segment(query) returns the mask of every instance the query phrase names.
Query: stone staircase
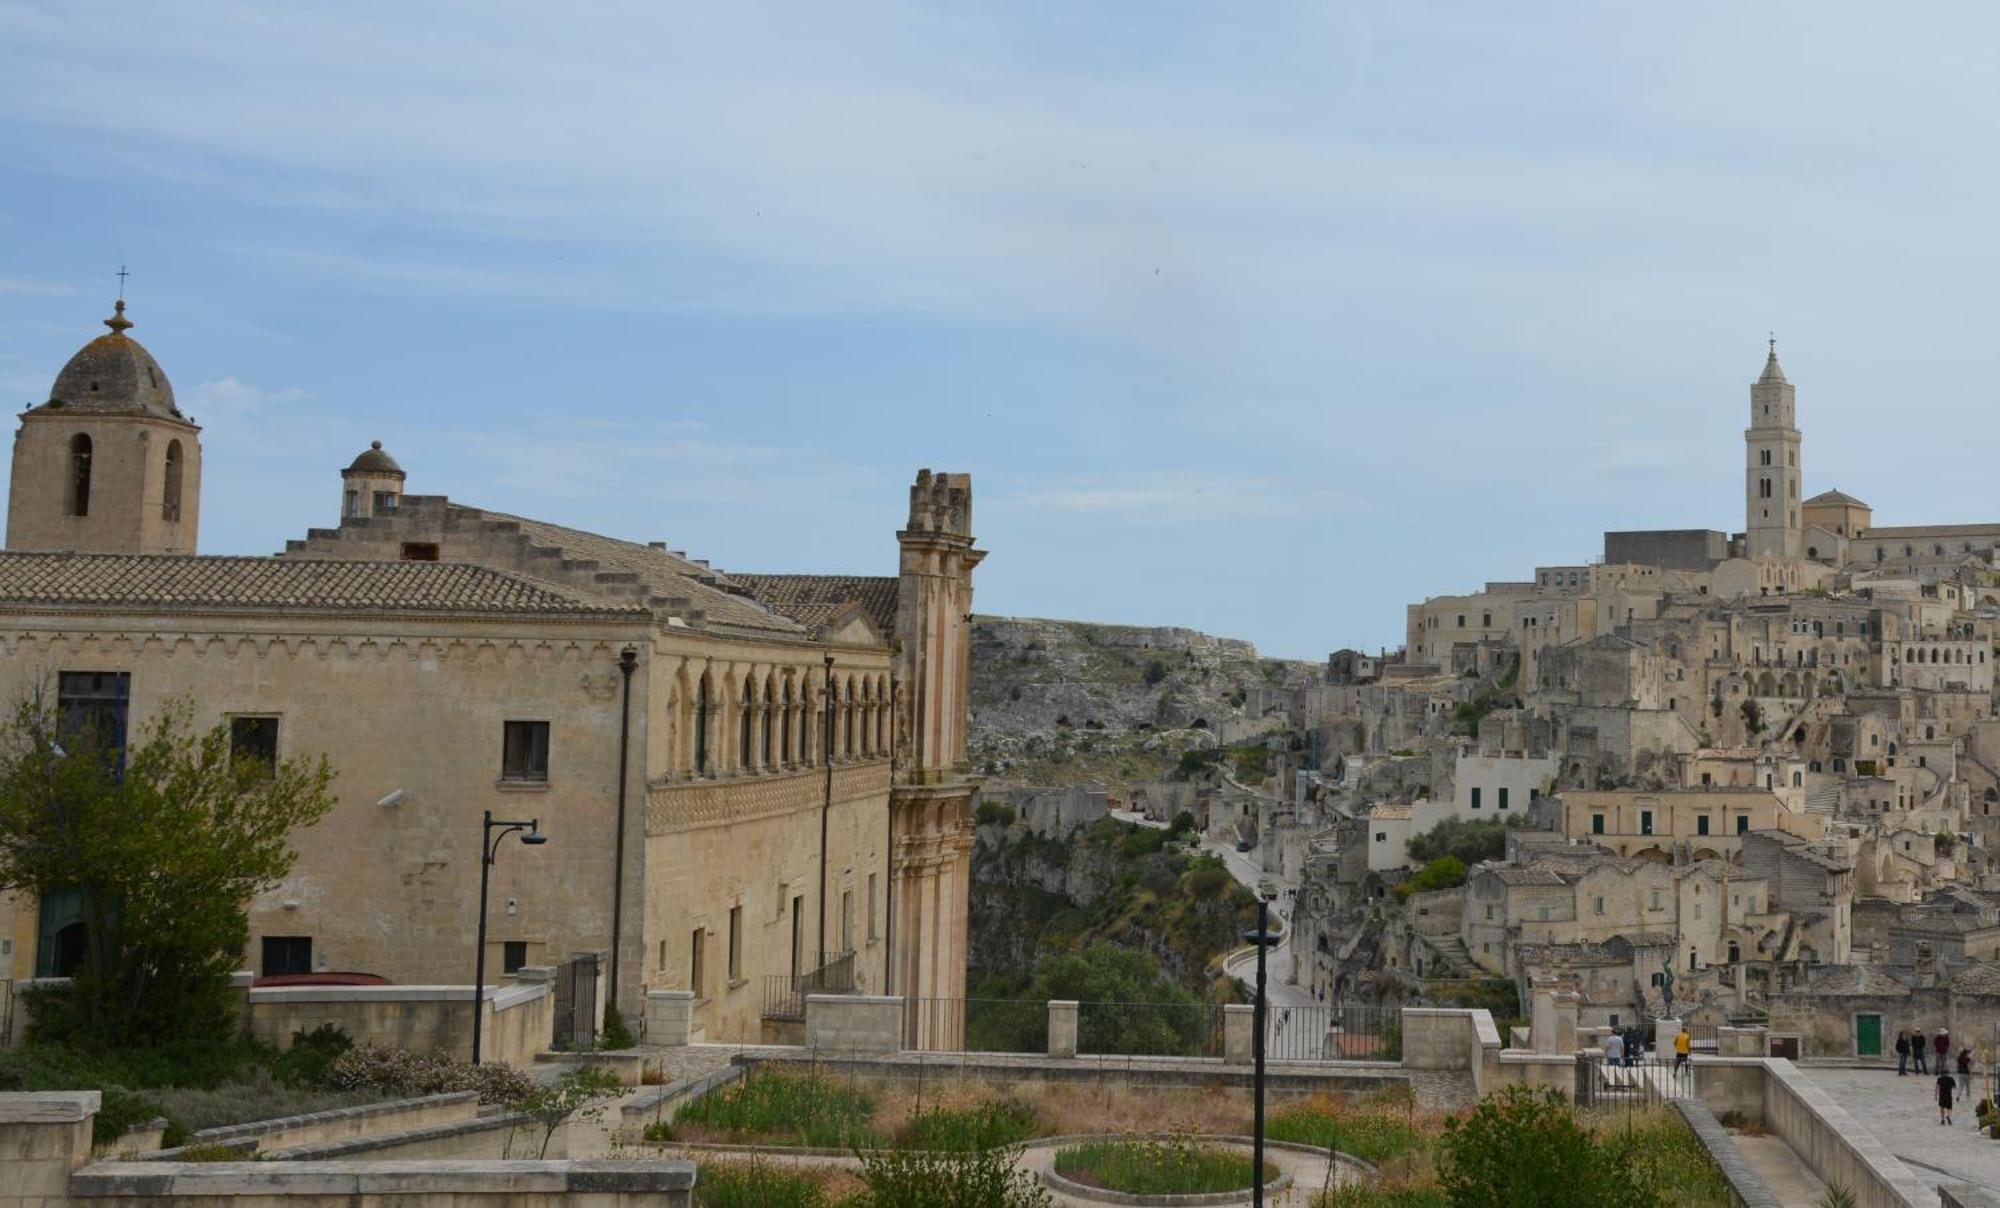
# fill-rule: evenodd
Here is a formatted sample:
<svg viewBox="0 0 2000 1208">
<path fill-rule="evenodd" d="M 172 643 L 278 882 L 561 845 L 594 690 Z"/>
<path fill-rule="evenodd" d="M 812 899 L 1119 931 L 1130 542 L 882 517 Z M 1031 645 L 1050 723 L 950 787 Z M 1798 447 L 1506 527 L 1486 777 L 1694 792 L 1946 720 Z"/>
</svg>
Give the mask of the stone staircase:
<svg viewBox="0 0 2000 1208">
<path fill-rule="evenodd" d="M 1831 816 L 1838 812 L 1842 791 L 1841 784 L 1837 781 L 1830 781 L 1810 791 L 1806 799 L 1806 811 L 1811 813 Z"/>
</svg>

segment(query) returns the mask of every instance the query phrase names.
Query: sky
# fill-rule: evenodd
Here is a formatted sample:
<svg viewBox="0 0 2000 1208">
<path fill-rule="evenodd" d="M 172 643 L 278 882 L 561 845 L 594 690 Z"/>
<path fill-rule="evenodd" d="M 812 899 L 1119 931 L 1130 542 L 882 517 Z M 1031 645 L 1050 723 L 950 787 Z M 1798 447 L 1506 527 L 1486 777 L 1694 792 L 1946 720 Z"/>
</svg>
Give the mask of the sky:
<svg viewBox="0 0 2000 1208">
<path fill-rule="evenodd" d="M 1837 487 L 1870 502 L 1880 524 L 1994 521 L 1995 277 L 2000 5 L 1805 3 L 1179 3 L 1174 0 L 763 4 L 11 3 L 0 7 L 0 398 L 26 410 L 108 314 L 122 264 L 134 327 L 203 429 L 202 553 L 266 553 L 338 516 L 339 468 L 378 438 L 410 473 L 406 489 L 688 550 L 727 570 L 893 574 L 909 481 L 920 466 L 973 475 L 979 611 L 1200 628 L 1291 658 L 1400 644 L 1405 604 L 1597 555 L 1604 529 L 1742 526 L 1742 430 L 1770 332 L 1799 395 L 1806 493 Z"/>
</svg>

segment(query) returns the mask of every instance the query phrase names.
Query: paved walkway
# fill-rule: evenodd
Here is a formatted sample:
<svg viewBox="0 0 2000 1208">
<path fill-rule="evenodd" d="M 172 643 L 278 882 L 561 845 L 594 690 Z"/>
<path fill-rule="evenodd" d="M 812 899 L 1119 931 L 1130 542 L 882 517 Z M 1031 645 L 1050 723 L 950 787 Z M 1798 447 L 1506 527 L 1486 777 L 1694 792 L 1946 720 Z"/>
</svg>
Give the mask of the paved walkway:
<svg viewBox="0 0 2000 1208">
<path fill-rule="evenodd" d="M 1804 1163 L 1785 1141 L 1773 1135 L 1753 1136 L 1738 1133 L 1731 1136 L 1743 1157 L 1762 1179 L 1782 1205 L 1816 1208 L 1827 1187 Z"/>
<path fill-rule="evenodd" d="M 1981 1135 L 1973 1125 L 1973 1098 L 1962 1097 L 1955 1108 L 1953 1127 L 1940 1126 L 1933 1097 L 1934 1079 L 1929 1076 L 1896 1076 L 1892 1069 L 1879 1071 L 1809 1066 L 1800 1070 L 1907 1165 L 1922 1182 L 1932 1185 L 1949 1180 L 1970 1183 L 2000 1193 L 2000 1143 Z"/>
</svg>

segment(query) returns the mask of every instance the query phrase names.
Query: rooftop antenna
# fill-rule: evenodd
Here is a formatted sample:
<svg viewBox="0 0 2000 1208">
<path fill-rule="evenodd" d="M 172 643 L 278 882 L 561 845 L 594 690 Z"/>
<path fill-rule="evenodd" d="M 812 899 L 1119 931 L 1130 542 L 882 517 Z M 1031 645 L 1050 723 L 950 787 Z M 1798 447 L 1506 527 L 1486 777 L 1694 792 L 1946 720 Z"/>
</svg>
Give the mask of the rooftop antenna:
<svg viewBox="0 0 2000 1208">
<path fill-rule="evenodd" d="M 120 280 L 120 284 L 118 294 L 118 300 L 122 302 L 125 284 L 125 280 L 129 275 L 127 268 L 121 263 L 121 267 L 116 274 Z"/>
</svg>

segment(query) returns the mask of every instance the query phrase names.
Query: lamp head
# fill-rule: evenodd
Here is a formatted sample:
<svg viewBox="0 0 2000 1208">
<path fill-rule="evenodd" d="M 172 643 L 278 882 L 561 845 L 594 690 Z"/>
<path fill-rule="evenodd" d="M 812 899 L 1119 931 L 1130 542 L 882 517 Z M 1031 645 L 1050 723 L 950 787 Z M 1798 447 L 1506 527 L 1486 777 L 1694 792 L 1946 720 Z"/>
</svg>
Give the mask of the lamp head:
<svg viewBox="0 0 2000 1208">
<path fill-rule="evenodd" d="M 524 845 L 537 846 L 542 845 L 548 842 L 548 837 L 539 830 L 539 819 L 530 823 L 530 828 L 526 834 L 522 835 L 520 840 Z"/>
</svg>

